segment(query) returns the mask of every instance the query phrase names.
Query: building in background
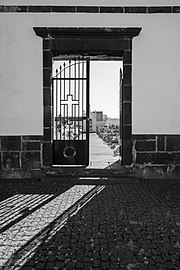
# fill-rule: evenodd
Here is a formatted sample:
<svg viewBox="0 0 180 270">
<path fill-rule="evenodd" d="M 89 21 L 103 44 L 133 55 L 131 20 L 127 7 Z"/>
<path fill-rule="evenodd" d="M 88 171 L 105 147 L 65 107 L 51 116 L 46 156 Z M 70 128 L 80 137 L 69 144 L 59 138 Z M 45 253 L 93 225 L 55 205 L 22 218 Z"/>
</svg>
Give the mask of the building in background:
<svg viewBox="0 0 180 270">
<path fill-rule="evenodd" d="M 97 131 L 97 127 L 101 126 L 105 126 L 106 125 L 106 121 L 107 117 L 102 111 L 92 111 L 94 112 L 90 112 L 90 132 L 95 132 Z"/>
</svg>

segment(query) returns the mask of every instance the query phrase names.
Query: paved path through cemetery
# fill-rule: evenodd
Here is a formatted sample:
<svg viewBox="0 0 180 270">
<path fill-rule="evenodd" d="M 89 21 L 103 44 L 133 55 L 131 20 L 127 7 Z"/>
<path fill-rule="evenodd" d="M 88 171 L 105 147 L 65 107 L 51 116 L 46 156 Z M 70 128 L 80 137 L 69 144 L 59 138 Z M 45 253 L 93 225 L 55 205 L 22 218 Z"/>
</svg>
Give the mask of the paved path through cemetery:
<svg viewBox="0 0 180 270">
<path fill-rule="evenodd" d="M 114 150 L 109 147 L 100 137 L 98 137 L 96 133 L 90 133 L 90 159 L 89 166 L 86 168 L 98 168 L 102 169 L 108 167 L 119 159 L 119 156 L 114 156 Z"/>
<path fill-rule="evenodd" d="M 134 270 L 180 270 L 180 181 L 149 181 L 129 184 L 89 185 L 85 183 L 78 185 L 68 181 L 64 182 L 52 179 L 39 181 L 26 180 L 16 181 L 0 180 L 0 270 L 14 269 L 21 270 L 31 270 L 35 269 L 50 270 L 87 269 L 96 270 L 111 269 Z"/>
</svg>

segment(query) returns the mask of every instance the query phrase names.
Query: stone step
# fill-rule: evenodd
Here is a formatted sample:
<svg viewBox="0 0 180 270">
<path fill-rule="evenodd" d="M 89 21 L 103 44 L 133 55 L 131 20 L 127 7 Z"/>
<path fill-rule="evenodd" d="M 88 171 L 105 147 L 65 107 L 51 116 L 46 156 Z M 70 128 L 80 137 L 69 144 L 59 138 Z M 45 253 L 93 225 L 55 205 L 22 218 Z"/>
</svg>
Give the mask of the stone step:
<svg viewBox="0 0 180 270">
<path fill-rule="evenodd" d="M 121 184 L 132 184 L 139 183 L 139 179 L 137 177 L 133 176 L 127 175 L 116 177 L 110 176 L 106 177 L 102 176 L 79 176 L 61 176 L 55 175 L 57 176 L 46 176 L 42 178 L 41 177 L 41 182 L 52 183 L 56 184 L 63 183 L 68 183 L 74 185 L 80 184 L 87 185 L 106 185 L 111 184 L 109 185 L 116 184 L 114 185 Z"/>
</svg>

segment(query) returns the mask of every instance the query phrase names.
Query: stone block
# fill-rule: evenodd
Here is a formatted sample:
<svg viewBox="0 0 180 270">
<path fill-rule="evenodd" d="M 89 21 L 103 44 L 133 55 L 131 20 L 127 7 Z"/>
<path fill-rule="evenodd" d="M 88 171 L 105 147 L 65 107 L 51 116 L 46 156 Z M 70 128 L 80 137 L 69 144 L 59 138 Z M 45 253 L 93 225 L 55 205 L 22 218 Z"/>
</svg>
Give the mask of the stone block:
<svg viewBox="0 0 180 270">
<path fill-rule="evenodd" d="M 3 151 L 20 151 L 21 149 L 21 137 L 19 136 L 2 136 L 1 139 L 1 147 Z"/>
<path fill-rule="evenodd" d="M 144 153 L 136 153 L 136 160 L 137 164 L 152 163 L 152 154 Z"/>
<path fill-rule="evenodd" d="M 151 151 L 155 151 L 156 149 L 156 141 L 152 141 L 148 140 L 150 141 L 137 141 L 136 144 L 136 151 L 146 151 L 144 152 Z"/>
<path fill-rule="evenodd" d="M 123 13 L 123 7 L 116 7 L 114 6 L 115 7 L 106 6 L 108 7 L 103 6 L 105 7 L 101 6 L 100 9 L 100 13 Z"/>
<path fill-rule="evenodd" d="M 46 68 L 50 68 L 51 70 L 52 66 L 52 52 L 49 50 L 43 50 L 43 67 Z"/>
<path fill-rule="evenodd" d="M 19 152 L 3 152 L 2 155 L 2 161 L 3 165 L 2 163 L 4 169 L 15 169 L 20 167 L 19 156 Z"/>
<path fill-rule="evenodd" d="M 139 166 L 138 168 L 138 165 L 135 171 L 135 175 L 140 179 L 166 179 L 167 175 L 166 173 L 167 171 L 167 166 Z"/>
<path fill-rule="evenodd" d="M 44 106 L 44 127 L 51 127 L 51 106 Z"/>
<path fill-rule="evenodd" d="M 52 104 L 52 103 L 51 88 L 50 87 L 44 88 L 43 89 L 43 105 L 46 106 L 51 106 Z"/>
<path fill-rule="evenodd" d="M 132 101 L 132 86 L 128 85 L 130 86 L 124 85 L 123 88 L 122 92 L 123 90 L 123 100 L 126 101 Z"/>
<path fill-rule="evenodd" d="M 51 143 L 43 143 L 43 166 L 51 166 L 52 164 L 52 147 Z"/>
<path fill-rule="evenodd" d="M 51 80 L 52 72 L 52 68 L 44 68 L 43 71 L 43 86 L 46 87 L 50 87 L 51 85 Z"/>
<path fill-rule="evenodd" d="M 41 157 L 40 152 L 36 152 L 32 151 L 33 152 L 22 152 L 21 157 L 22 167 L 26 169 L 39 169 L 41 166 Z"/>
<path fill-rule="evenodd" d="M 169 159 L 168 153 L 137 153 L 137 157 L 136 160 L 137 164 L 143 164 L 145 163 L 151 165 L 151 164 L 154 165 L 152 164 L 161 165 L 166 165 L 168 162 L 168 157 Z"/>
<path fill-rule="evenodd" d="M 128 102 L 129 103 L 125 102 L 123 104 L 123 123 L 124 125 L 128 124 L 131 125 L 132 123 L 131 108 L 132 104 Z"/>
<path fill-rule="evenodd" d="M 3 6 L 3 12 L 27 12 L 27 6 L 19 6 L 13 5 L 15 6 Z"/>
<path fill-rule="evenodd" d="M 156 136 L 154 135 L 144 134 L 140 135 L 138 134 L 134 134 L 132 135 L 133 139 L 138 140 L 155 140 L 156 138 Z"/>
<path fill-rule="evenodd" d="M 171 164 L 173 165 L 169 165 L 167 169 L 167 178 L 170 179 L 175 179 L 179 180 L 180 172 L 180 166 L 178 165 Z"/>
<path fill-rule="evenodd" d="M 168 161 L 167 159 L 169 165 L 170 164 L 177 164 L 175 165 L 180 164 L 180 153 L 168 153 Z"/>
<path fill-rule="evenodd" d="M 122 161 L 123 165 L 131 165 L 132 161 L 132 143 L 131 139 L 125 139 L 123 142 L 123 159 Z"/>
<path fill-rule="evenodd" d="M 123 75 L 124 73 L 123 81 L 123 85 L 131 85 L 132 83 L 132 65 L 130 64 L 125 65 L 124 63 L 123 68 Z"/>
<path fill-rule="evenodd" d="M 23 151 L 34 151 L 39 150 L 40 152 L 40 142 L 36 142 L 24 141 L 22 145 L 23 145 Z"/>
<path fill-rule="evenodd" d="M 180 6 L 174 6 L 173 9 L 173 13 L 180 13 Z"/>
<path fill-rule="evenodd" d="M 165 151 L 165 135 L 158 135 L 157 138 L 157 151 Z"/>
<path fill-rule="evenodd" d="M 123 139 L 130 139 L 131 138 L 132 130 L 132 126 L 130 125 L 124 125 L 123 127 L 122 134 L 123 132 L 122 136 L 123 134 Z"/>
<path fill-rule="evenodd" d="M 73 6 L 52 6 L 51 9 L 52 12 L 61 12 L 65 13 L 66 12 L 70 13 L 75 12 L 75 7 Z"/>
<path fill-rule="evenodd" d="M 33 6 L 28 6 L 28 11 L 31 12 L 39 12 L 37 13 L 42 12 L 44 13 L 45 12 L 51 12 L 51 6 L 42 6 L 34 5 L 36 6 L 31 5 Z"/>
<path fill-rule="evenodd" d="M 125 11 L 125 13 L 146 13 L 147 10 L 146 7 L 142 7 L 138 6 L 140 7 L 124 7 Z"/>
<path fill-rule="evenodd" d="M 2 169 L 2 153 L 0 151 L 0 169 Z"/>
<path fill-rule="evenodd" d="M 50 39 L 43 39 L 43 50 L 47 50 L 50 49 Z M 51 68 L 52 68 L 52 67 L 51 66 Z"/>
<path fill-rule="evenodd" d="M 44 141 L 50 142 L 51 140 L 51 128 L 44 128 Z"/>
<path fill-rule="evenodd" d="M 17 12 L 27 12 L 28 9 L 27 6 L 18 6 Z"/>
<path fill-rule="evenodd" d="M 157 7 L 148 7 L 147 10 L 148 13 L 171 13 L 171 6 L 161 6 Z"/>
<path fill-rule="evenodd" d="M 98 13 L 98 6 L 77 6 L 76 11 L 76 12 L 89 13 Z"/>
<path fill-rule="evenodd" d="M 167 146 L 167 151 L 180 151 L 180 135 L 167 135 L 167 144 L 166 148 Z"/>
<path fill-rule="evenodd" d="M 32 141 L 41 141 L 42 140 L 42 136 L 40 135 L 30 135 L 28 136 L 23 136 L 22 138 L 23 140 Z"/>
<path fill-rule="evenodd" d="M 132 51 L 130 50 L 125 50 L 123 54 L 123 60 L 125 64 L 132 64 Z"/>
<path fill-rule="evenodd" d="M 116 34 L 113 39 L 113 32 L 112 34 L 111 39 L 106 39 L 100 36 L 98 37 L 97 42 L 95 42 L 89 38 L 85 37 L 86 38 L 74 38 L 74 37 L 66 39 L 54 39 L 52 42 L 52 49 L 55 53 L 60 51 L 63 53 L 72 53 L 72 51 L 79 53 L 83 51 L 90 52 L 96 51 L 100 51 L 103 53 L 107 52 L 107 47 L 109 51 L 110 49 L 112 54 L 113 53 L 119 53 L 125 49 L 130 49 L 131 43 L 129 39 L 118 39 Z M 108 27 L 107 29 L 107 34 L 108 32 Z M 109 29 L 110 33 L 111 29 Z"/>
</svg>

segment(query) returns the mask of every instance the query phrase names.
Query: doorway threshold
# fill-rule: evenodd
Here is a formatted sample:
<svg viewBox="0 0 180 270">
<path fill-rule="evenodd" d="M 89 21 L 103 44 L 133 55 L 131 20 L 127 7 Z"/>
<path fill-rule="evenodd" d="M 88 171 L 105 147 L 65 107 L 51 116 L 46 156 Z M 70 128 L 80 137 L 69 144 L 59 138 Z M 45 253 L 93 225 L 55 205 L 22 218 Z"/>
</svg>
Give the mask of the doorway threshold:
<svg viewBox="0 0 180 270">
<path fill-rule="evenodd" d="M 62 168 L 58 170 L 54 170 L 50 172 L 45 173 L 47 174 L 40 180 L 47 182 L 64 183 L 68 183 L 74 185 L 80 184 L 87 185 L 110 185 L 115 184 L 113 185 L 122 184 L 132 184 L 139 183 L 139 179 L 134 175 L 130 174 L 127 170 L 127 168 L 123 167 L 122 166 L 120 170 L 106 169 L 94 169 L 78 168 L 74 168 L 71 167 L 67 168 Z"/>
<path fill-rule="evenodd" d="M 114 169 L 110 167 L 105 168 L 103 169 L 99 168 L 95 168 L 77 167 L 78 166 L 72 167 L 73 166 L 65 167 L 60 166 L 58 167 L 53 167 L 47 171 L 45 172 L 45 176 L 52 178 L 60 177 L 61 178 L 73 178 L 92 177 L 131 177 L 131 176 L 128 171 L 127 168 L 123 167 L 116 168 Z"/>
</svg>

